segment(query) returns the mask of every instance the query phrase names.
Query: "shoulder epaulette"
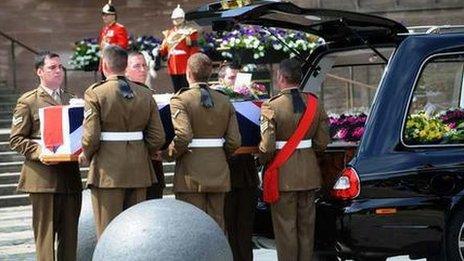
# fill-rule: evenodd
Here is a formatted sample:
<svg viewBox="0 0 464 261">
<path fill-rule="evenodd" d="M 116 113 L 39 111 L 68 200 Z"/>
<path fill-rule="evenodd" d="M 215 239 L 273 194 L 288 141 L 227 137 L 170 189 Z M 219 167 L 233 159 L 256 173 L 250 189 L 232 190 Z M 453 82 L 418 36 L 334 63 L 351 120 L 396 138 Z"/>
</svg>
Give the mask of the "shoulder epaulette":
<svg viewBox="0 0 464 261">
<path fill-rule="evenodd" d="M 136 84 L 151 90 L 152 89 L 143 83 L 137 81 L 127 80 L 129 81 Z"/>
<path fill-rule="evenodd" d="M 21 95 L 18 100 L 22 100 L 27 98 L 37 93 L 37 89 L 36 89 L 29 91 Z"/>
<path fill-rule="evenodd" d="M 192 90 L 188 87 L 182 87 L 182 88 L 178 90 L 175 94 L 176 95 L 178 95 L 188 90 Z"/>
<path fill-rule="evenodd" d="M 91 89 L 93 89 L 101 85 L 107 81 L 105 80 L 106 81 L 101 81 L 93 84 L 93 85 L 90 86 Z"/>
<path fill-rule="evenodd" d="M 219 89 L 210 89 L 213 90 L 219 93 L 227 96 L 227 92 L 226 94 L 223 90 Z"/>
<path fill-rule="evenodd" d="M 281 94 L 283 93 L 280 93 L 270 98 L 269 101 L 271 101 L 283 95 Z"/>
</svg>

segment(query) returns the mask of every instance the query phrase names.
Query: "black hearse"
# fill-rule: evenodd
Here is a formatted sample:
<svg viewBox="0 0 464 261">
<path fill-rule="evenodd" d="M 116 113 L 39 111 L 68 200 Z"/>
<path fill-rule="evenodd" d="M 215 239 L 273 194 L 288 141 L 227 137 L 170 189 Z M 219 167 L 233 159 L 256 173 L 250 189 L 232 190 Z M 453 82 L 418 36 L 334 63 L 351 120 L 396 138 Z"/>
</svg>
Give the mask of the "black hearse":
<svg viewBox="0 0 464 261">
<path fill-rule="evenodd" d="M 382 260 L 389 256 L 408 255 L 413 259 L 426 257 L 441 260 L 464 260 L 464 145 L 462 119 L 457 113 L 464 107 L 464 34 L 452 27 L 432 27 L 421 30 L 409 31 L 401 24 L 381 17 L 343 11 L 300 8 L 291 3 L 262 1 L 244 7 L 222 11 L 219 4 L 210 4 L 187 14 L 187 19 L 202 25 L 210 24 L 214 30 L 228 30 L 237 23 L 294 29 L 314 34 L 323 38 L 325 43 L 316 48 L 308 57 L 304 57 L 306 74 L 301 88 L 318 93 L 324 99 L 323 83 L 332 70 L 345 66 L 381 66 L 383 73 L 371 102 L 363 136 L 358 143 L 333 143 L 320 161 L 324 172 L 324 185 L 317 203 L 316 251 L 323 254 L 335 253 L 341 258 L 361 260 L 369 259 Z M 273 234 L 265 214 L 269 210 L 261 202 L 257 212 L 256 233 Z M 453 117 L 454 123 L 444 120 L 445 116 Z"/>
</svg>

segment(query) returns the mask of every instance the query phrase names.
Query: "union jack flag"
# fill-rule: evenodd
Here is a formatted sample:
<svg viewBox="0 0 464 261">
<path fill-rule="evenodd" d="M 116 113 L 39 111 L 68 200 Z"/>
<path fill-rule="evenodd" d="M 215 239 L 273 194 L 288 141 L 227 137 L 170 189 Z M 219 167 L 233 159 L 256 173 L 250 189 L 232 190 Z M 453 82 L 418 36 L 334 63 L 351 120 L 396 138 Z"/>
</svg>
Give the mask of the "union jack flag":
<svg viewBox="0 0 464 261">
<path fill-rule="evenodd" d="M 39 111 L 41 138 L 39 142 L 42 146 L 42 153 L 49 156 L 58 155 L 78 155 L 82 150 L 81 140 L 83 131 L 83 127 L 82 127 L 84 115 L 84 110 L 83 106 L 69 105 L 64 106 L 55 106 L 40 108 Z"/>
<path fill-rule="evenodd" d="M 260 110 L 262 101 L 259 100 L 255 101 L 238 101 L 232 102 L 235 109 L 240 132 L 242 139 L 242 147 L 254 147 L 258 145 L 260 141 Z M 165 147 L 171 142 L 174 136 L 174 130 L 171 119 L 171 114 L 169 106 L 169 100 L 170 96 L 162 95 L 154 95 L 159 109 L 160 115 L 166 135 L 166 142 Z"/>
</svg>

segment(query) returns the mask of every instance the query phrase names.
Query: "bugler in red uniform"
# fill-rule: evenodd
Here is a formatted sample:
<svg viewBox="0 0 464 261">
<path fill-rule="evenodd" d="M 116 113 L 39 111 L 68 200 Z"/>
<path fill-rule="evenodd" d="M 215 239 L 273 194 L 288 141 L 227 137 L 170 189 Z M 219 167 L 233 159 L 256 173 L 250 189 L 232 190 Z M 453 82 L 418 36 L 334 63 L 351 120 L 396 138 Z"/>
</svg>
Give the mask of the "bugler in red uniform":
<svg viewBox="0 0 464 261">
<path fill-rule="evenodd" d="M 168 56 L 168 73 L 171 75 L 180 75 L 186 73 L 187 61 L 190 56 L 195 53 L 199 51 L 199 49 L 196 43 L 198 39 L 198 32 L 192 28 L 185 27 L 181 28 L 174 28 L 163 32 L 165 35 L 165 40 L 162 45 L 160 51 L 160 56 Z"/>
<path fill-rule="evenodd" d="M 163 32 L 165 38 L 160 48 L 159 53 L 162 58 L 167 56 L 168 62 L 168 73 L 171 77 L 175 92 L 176 92 L 183 87 L 188 87 L 188 83 L 186 77 L 186 73 L 187 61 L 190 56 L 199 51 L 197 43 L 198 38 L 198 34 L 197 30 L 185 24 L 185 14 L 179 5 L 174 10 L 171 17 L 173 22 L 174 28 L 164 31 Z"/>
</svg>

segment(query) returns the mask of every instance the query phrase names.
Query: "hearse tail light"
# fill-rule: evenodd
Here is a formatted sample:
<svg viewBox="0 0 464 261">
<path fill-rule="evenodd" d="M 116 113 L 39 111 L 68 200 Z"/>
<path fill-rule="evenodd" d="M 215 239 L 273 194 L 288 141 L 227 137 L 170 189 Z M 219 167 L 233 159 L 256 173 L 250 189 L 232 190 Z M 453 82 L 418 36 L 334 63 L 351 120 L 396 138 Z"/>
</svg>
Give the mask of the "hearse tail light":
<svg viewBox="0 0 464 261">
<path fill-rule="evenodd" d="M 356 198 L 360 193 L 360 182 L 358 174 L 354 168 L 348 167 L 343 170 L 341 175 L 334 185 L 332 189 L 331 194 L 335 199 L 344 200 L 348 200 Z"/>
</svg>

